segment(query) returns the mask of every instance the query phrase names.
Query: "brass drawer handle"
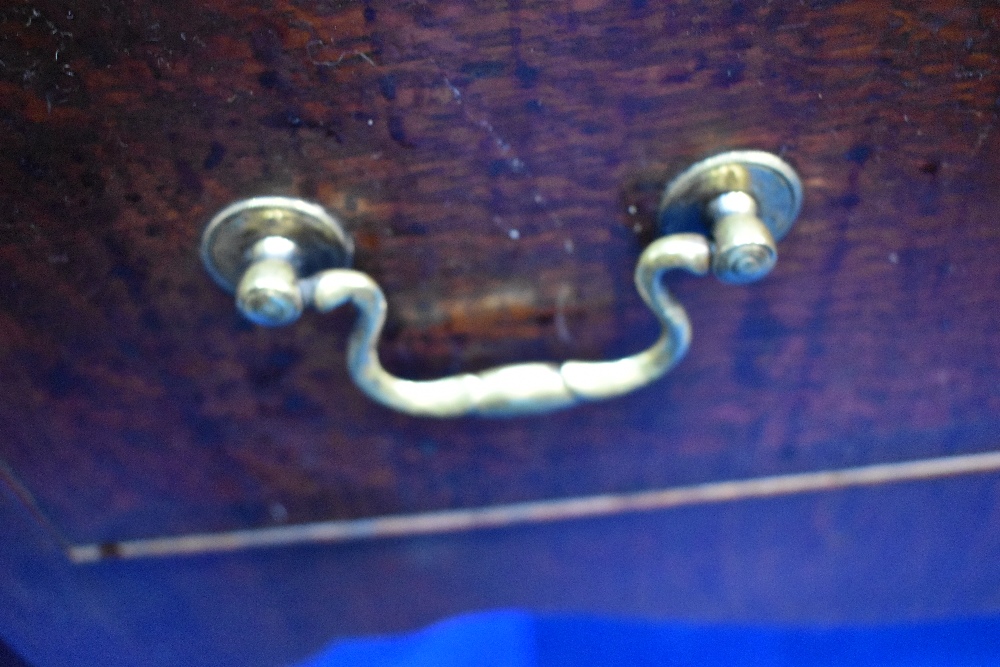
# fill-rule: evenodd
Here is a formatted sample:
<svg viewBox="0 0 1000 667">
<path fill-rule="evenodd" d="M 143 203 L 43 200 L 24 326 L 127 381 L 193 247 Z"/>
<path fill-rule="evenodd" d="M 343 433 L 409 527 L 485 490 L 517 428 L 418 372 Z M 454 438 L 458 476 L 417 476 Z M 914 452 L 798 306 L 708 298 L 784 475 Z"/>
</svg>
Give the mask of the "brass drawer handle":
<svg viewBox="0 0 1000 667">
<path fill-rule="evenodd" d="M 320 206 L 290 197 L 258 197 L 236 202 L 215 216 L 204 232 L 201 248 L 204 265 L 222 287 L 236 294 L 237 307 L 249 320 L 274 327 L 294 322 L 308 304 L 325 313 L 350 301 L 360 312 L 346 351 L 348 368 L 357 385 L 374 400 L 408 414 L 438 417 L 539 413 L 627 393 L 658 379 L 681 359 L 690 345 L 691 327 L 685 311 L 662 284 L 663 273 L 681 268 L 700 276 L 712 271 L 722 282 L 743 283 L 760 279 L 772 269 L 777 259 L 775 241 L 786 235 L 801 207 L 802 184 L 792 168 L 775 155 L 757 151 L 734 151 L 703 160 L 685 171 L 667 186 L 661 207 L 661 230 L 666 234 L 645 248 L 635 268 L 635 285 L 641 297 L 662 325 L 660 338 L 646 350 L 617 360 L 522 363 L 427 381 L 414 381 L 393 376 L 381 366 L 376 350 L 388 310 L 384 293 L 371 276 L 349 268 L 353 246 L 339 222 Z M 706 221 L 711 236 L 689 230 Z"/>
</svg>

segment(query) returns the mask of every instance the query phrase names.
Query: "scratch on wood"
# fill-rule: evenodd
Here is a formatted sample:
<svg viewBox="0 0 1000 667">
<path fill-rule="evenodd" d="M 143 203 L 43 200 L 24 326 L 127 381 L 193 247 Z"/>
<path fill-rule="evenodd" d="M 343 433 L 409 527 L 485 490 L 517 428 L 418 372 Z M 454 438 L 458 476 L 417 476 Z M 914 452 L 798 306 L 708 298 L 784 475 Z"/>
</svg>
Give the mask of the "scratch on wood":
<svg viewBox="0 0 1000 667">
<path fill-rule="evenodd" d="M 566 306 L 572 294 L 572 287 L 568 284 L 561 285 L 557 296 L 556 307 L 555 321 L 556 332 L 559 340 L 565 343 L 572 343 L 572 338 L 567 324 L 566 311 Z"/>
<path fill-rule="evenodd" d="M 374 67 L 378 67 L 377 63 L 366 53 L 359 50 L 351 51 L 342 51 L 336 59 L 328 60 L 317 59 L 317 53 L 318 49 L 327 45 L 322 39 L 315 39 L 310 41 L 306 45 L 306 50 L 312 64 L 321 67 L 335 68 L 342 64 L 345 60 L 360 59 Z"/>
<path fill-rule="evenodd" d="M 971 155 L 976 155 L 980 150 L 989 136 L 993 128 L 993 125 L 987 125 L 979 134 L 977 139 L 971 151 Z"/>
</svg>

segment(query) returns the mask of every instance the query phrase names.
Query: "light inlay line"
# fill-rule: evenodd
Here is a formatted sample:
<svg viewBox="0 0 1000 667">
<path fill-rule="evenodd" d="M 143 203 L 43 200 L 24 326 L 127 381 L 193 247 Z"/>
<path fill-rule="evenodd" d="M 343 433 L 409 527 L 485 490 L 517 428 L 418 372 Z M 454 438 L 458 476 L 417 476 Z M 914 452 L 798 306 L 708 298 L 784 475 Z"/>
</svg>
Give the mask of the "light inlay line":
<svg viewBox="0 0 1000 667">
<path fill-rule="evenodd" d="M 611 494 L 526 502 L 478 508 L 449 510 L 348 520 L 337 520 L 276 527 L 131 540 L 106 545 L 94 544 L 74 545 L 67 548 L 68 557 L 75 563 L 91 563 L 107 558 L 140 558 L 236 551 L 249 548 L 316 543 L 338 543 L 385 538 L 440 534 L 661 510 L 677 507 L 789 495 L 1000 471 L 999 451 L 823 471 L 789 474 L 730 481 L 721 481 L 625 494 Z"/>
</svg>

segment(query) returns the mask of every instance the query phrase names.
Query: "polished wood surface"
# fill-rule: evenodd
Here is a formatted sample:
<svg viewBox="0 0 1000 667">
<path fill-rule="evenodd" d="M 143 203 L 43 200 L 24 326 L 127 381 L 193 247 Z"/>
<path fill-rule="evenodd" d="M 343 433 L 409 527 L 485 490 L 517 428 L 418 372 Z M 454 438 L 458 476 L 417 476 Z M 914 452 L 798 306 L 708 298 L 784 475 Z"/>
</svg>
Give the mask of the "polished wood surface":
<svg viewBox="0 0 1000 667">
<path fill-rule="evenodd" d="M 0 7 L 0 454 L 9 478 L 56 544 L 121 540 L 614 492 L 991 450 L 1000 434 L 1000 187 L 1000 7 L 978 2 L 475 2 L 471 0 L 393 3 L 81 0 L 71 6 L 48 0 Z M 671 515 L 322 551 L 292 550 L 146 565 L 104 563 L 87 575 L 46 560 L 53 583 L 27 566 L 43 546 L 6 547 L 7 597 L 22 600 L 28 619 L 85 601 L 95 628 L 110 611 L 155 621 L 157 600 L 194 599 L 189 623 L 259 628 L 260 665 L 292 659 L 331 635 L 406 627 L 461 610 L 506 604 L 720 618 L 870 618 L 996 611 L 994 480 L 938 482 L 921 492 L 754 504 L 750 510 L 694 510 L 676 525 Z M 523 360 L 615 357 L 647 346 L 657 327 L 631 286 L 634 261 L 654 235 L 658 197 L 668 179 L 698 159 L 735 147 L 772 150 L 796 166 L 807 188 L 803 217 L 781 245 L 777 270 L 760 284 L 737 288 L 683 276 L 668 280 L 691 314 L 696 335 L 689 356 L 664 380 L 630 396 L 545 417 L 443 421 L 408 418 L 374 405 L 352 386 L 342 362 L 352 314 L 310 315 L 286 330 L 260 330 L 245 323 L 202 269 L 196 247 L 207 219 L 236 198 L 265 194 L 302 195 L 341 213 L 358 245 L 355 266 L 379 280 L 391 303 L 383 357 L 389 370 L 417 379 Z M 256 627 L 234 598 L 190 598 L 210 581 L 255 592 L 270 610 Z M 364 598 L 395 605 L 391 594 L 428 601 L 396 616 L 358 610 Z M 152 645 L 133 618 L 117 637 L 137 652 Z M 147 664 L 168 664 L 184 651 L 180 630 Z M 785 529 L 787 512 L 815 528 L 814 540 Z M 521 566 L 532 576 L 508 596 L 504 586 Z M 616 546 L 633 561 L 603 575 Z M 949 558 L 961 559 L 962 574 L 941 578 Z M 301 635 L 292 630 L 296 608 L 310 617 Z M 31 531 L 11 520 L 8 545 Z M 603 583 L 588 593 L 581 581 L 597 572 Z M 287 594 L 270 587 L 290 577 L 297 582 Z M 773 527 L 759 539 L 744 521 Z M 774 586 L 790 570 L 802 585 Z M 810 585 L 825 591 L 808 603 Z"/>
<path fill-rule="evenodd" d="M 1000 421 L 997 190 L 997 10 L 949 3 L 803 5 L 597 2 L 581 5 L 449 3 L 299 7 L 293 3 L 83 4 L 69 10 L 45 3 L 7 8 L 0 28 L 5 194 L 2 255 L 7 274 L 1 309 L 3 457 L 70 541 L 98 541 L 648 488 L 695 481 L 974 451 L 995 446 Z M 737 146 L 775 150 L 799 168 L 808 193 L 802 220 L 782 246 L 779 267 L 763 284 L 737 288 L 691 279 L 670 279 L 694 319 L 692 353 L 669 378 L 630 397 L 541 418 L 442 422 L 398 416 L 366 400 L 350 383 L 342 362 L 350 315 L 310 316 L 287 330 L 261 330 L 244 323 L 201 268 L 195 249 L 206 219 L 236 197 L 272 193 L 308 196 L 342 213 L 358 243 L 356 266 L 374 275 L 390 297 L 389 332 L 381 351 L 390 370 L 421 378 L 519 360 L 612 357 L 638 350 L 655 336 L 655 325 L 630 284 L 635 258 L 653 234 L 656 203 L 665 180 L 698 158 Z"/>
</svg>

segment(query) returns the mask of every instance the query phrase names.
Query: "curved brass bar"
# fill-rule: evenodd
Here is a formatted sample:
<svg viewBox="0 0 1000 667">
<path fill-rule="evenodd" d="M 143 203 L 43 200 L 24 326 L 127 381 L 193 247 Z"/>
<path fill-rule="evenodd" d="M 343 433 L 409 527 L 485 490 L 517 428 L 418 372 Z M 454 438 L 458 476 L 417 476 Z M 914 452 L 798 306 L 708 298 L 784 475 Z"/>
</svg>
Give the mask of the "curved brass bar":
<svg viewBox="0 0 1000 667">
<path fill-rule="evenodd" d="M 709 271 L 713 251 L 707 238 L 699 234 L 679 233 L 663 237 L 651 244 L 640 256 L 634 273 L 637 291 L 662 324 L 662 334 L 650 348 L 636 354 L 613 361 L 569 361 L 562 363 L 522 363 L 427 381 L 413 381 L 391 375 L 381 365 L 376 350 L 385 321 L 387 308 L 385 296 L 378 284 L 368 274 L 348 269 L 328 269 L 309 279 L 304 287 L 316 309 L 324 313 L 350 301 L 360 313 L 349 340 L 348 368 L 357 385 L 374 400 L 408 414 L 443 418 L 470 414 L 497 416 L 548 412 L 582 402 L 608 398 L 627 393 L 652 382 L 672 368 L 686 353 L 692 333 L 686 312 L 662 284 L 662 274 L 673 269 L 683 269 L 701 276 Z"/>
</svg>

